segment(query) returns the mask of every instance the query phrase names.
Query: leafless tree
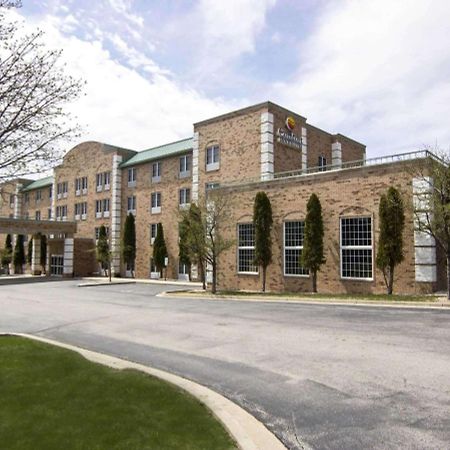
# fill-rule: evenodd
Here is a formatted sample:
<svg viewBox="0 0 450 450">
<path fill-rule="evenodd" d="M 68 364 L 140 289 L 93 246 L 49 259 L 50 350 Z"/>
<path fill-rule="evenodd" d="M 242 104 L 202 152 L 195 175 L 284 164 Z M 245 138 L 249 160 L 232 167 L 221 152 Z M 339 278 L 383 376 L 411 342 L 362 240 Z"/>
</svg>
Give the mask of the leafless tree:
<svg viewBox="0 0 450 450">
<path fill-rule="evenodd" d="M 72 118 L 63 107 L 80 96 L 83 82 L 65 73 L 65 68 L 61 61 L 61 50 L 48 50 L 42 42 L 43 32 L 38 30 L 30 34 L 24 34 L 19 24 L 8 19 L 6 9 L 10 7 L 20 6 L 20 2 L 0 0 L 0 181 L 44 171 L 54 165 L 62 155 L 62 144 L 77 135 L 78 129 Z"/>
</svg>

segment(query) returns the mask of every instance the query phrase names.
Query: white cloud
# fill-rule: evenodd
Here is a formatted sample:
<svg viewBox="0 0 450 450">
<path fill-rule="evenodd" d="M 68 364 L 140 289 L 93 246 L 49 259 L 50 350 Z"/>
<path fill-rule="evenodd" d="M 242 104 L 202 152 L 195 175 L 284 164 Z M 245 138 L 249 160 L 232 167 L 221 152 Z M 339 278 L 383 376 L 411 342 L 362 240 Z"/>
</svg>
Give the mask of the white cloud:
<svg viewBox="0 0 450 450">
<path fill-rule="evenodd" d="M 299 70 L 295 77 L 288 82 L 279 83 L 273 91 L 277 98 L 307 116 L 310 122 L 322 127 L 346 134 L 368 144 L 369 155 L 392 153 L 413 150 L 437 140 L 445 147 L 450 143 L 450 130 L 447 125 L 450 114 L 450 36 L 448 24 L 450 5 L 446 0 L 401 0 L 394 2 L 387 0 L 362 0 L 332 3 L 321 16 L 310 36 L 301 46 L 299 52 Z"/>
</svg>

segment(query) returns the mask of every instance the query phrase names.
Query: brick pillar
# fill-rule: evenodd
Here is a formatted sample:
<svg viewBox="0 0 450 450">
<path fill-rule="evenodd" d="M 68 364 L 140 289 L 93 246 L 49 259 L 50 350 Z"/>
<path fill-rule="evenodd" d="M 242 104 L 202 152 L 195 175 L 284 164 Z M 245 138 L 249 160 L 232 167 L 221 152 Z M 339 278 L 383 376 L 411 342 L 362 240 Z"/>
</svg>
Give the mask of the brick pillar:
<svg viewBox="0 0 450 450">
<path fill-rule="evenodd" d="M 422 177 L 418 178 L 413 178 L 412 182 L 413 190 L 413 202 L 415 210 L 417 211 L 415 219 L 414 243 L 415 249 L 415 278 L 416 282 L 425 282 L 432 283 L 437 281 L 436 252 L 436 246 L 435 239 L 430 235 L 418 230 L 418 222 L 427 222 L 427 215 L 431 219 L 432 183 L 431 177 Z"/>
<path fill-rule="evenodd" d="M 40 275 L 41 273 L 40 256 L 41 258 L 41 240 L 40 236 L 36 235 L 34 237 L 33 235 L 32 246 L 32 253 L 31 270 L 31 274 L 34 275 Z"/>
<path fill-rule="evenodd" d="M 262 181 L 273 179 L 274 175 L 274 123 L 274 117 L 272 113 L 266 112 L 261 113 L 260 136 L 261 149 L 260 168 L 260 177 Z"/>
<path fill-rule="evenodd" d="M 64 240 L 64 254 L 63 277 L 73 277 L 74 247 L 74 237 L 66 237 Z"/>
<path fill-rule="evenodd" d="M 199 133 L 195 132 L 193 136 L 192 173 L 192 201 L 197 203 L 199 196 Z"/>
<path fill-rule="evenodd" d="M 111 196 L 111 218 L 110 241 L 112 257 L 111 269 L 112 275 L 120 275 L 120 263 L 121 259 L 120 255 L 121 225 L 121 209 L 122 211 L 121 198 L 122 170 L 119 167 L 122 161 L 122 156 L 116 154 L 113 156 L 112 177 L 111 181 L 112 185 Z"/>
<path fill-rule="evenodd" d="M 332 163 L 333 169 L 337 169 L 342 167 L 342 147 L 340 142 L 335 142 L 331 144 L 332 154 Z"/>
<path fill-rule="evenodd" d="M 301 149 L 301 162 L 302 172 L 306 172 L 307 170 L 307 129 L 304 127 L 302 127 L 301 132 L 301 142 L 302 140 Z"/>
</svg>

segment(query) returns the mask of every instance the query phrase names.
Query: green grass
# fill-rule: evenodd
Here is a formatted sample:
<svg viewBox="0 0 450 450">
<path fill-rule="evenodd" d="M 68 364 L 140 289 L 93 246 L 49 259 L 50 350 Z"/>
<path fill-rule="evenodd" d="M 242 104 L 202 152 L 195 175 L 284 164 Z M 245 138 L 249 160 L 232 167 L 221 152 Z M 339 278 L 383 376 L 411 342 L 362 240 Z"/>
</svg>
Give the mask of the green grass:
<svg viewBox="0 0 450 450">
<path fill-rule="evenodd" d="M 438 300 L 438 296 L 432 295 L 403 295 L 395 294 L 391 295 L 381 294 L 346 294 L 306 293 L 292 292 L 268 293 L 244 291 L 226 290 L 217 292 L 219 296 L 226 296 L 261 297 L 269 297 L 296 299 L 310 299 L 327 301 L 330 300 L 342 300 L 363 301 L 367 300 L 371 301 L 392 302 L 434 302 Z"/>
<path fill-rule="evenodd" d="M 235 449 L 235 445 L 223 427 L 199 401 L 174 386 L 140 372 L 132 370 L 120 371 L 89 362 L 77 353 L 35 341 L 11 336 L 1 336 L 0 341 L 0 447 L 9 450 L 54 450 L 99 450 L 190 449 L 194 450 Z"/>
</svg>

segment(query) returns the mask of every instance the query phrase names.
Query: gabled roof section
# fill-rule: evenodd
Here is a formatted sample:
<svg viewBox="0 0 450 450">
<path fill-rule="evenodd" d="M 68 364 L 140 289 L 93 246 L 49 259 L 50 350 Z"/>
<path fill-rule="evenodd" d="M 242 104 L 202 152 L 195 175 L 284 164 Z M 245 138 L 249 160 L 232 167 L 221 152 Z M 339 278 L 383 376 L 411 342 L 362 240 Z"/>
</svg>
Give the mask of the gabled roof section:
<svg viewBox="0 0 450 450">
<path fill-rule="evenodd" d="M 22 189 L 22 192 L 28 191 L 41 188 L 47 187 L 52 185 L 54 180 L 53 176 L 48 176 L 50 177 L 43 178 L 32 182 Z"/>
<path fill-rule="evenodd" d="M 120 167 L 128 167 L 144 163 L 150 161 L 159 159 L 174 155 L 181 154 L 187 151 L 192 150 L 193 146 L 193 138 L 189 138 L 167 144 L 145 150 L 139 152 L 129 159 L 123 163 L 122 163 Z"/>
</svg>

